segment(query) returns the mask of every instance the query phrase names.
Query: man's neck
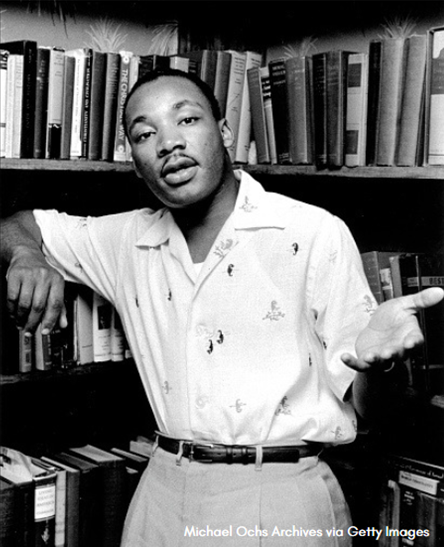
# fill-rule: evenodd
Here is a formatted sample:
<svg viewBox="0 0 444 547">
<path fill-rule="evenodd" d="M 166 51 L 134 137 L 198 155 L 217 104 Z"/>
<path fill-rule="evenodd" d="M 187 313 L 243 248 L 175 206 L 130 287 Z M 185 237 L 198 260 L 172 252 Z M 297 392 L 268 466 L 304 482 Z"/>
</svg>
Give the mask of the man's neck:
<svg viewBox="0 0 444 547">
<path fill-rule="evenodd" d="M 207 200 L 191 206 L 185 209 L 171 211 L 176 222 L 184 235 L 188 245 L 193 262 L 203 262 L 212 246 L 217 236 L 234 209 L 239 188 L 239 183 L 233 173 L 220 187 L 218 192 Z"/>
</svg>

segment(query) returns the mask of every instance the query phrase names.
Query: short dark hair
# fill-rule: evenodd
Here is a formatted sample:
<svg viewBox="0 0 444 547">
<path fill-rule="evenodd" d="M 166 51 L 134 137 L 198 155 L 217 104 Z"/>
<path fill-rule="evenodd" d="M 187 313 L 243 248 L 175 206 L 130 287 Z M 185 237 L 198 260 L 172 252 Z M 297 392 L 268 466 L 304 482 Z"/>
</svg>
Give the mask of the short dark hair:
<svg viewBox="0 0 444 547">
<path fill-rule="evenodd" d="M 193 83 L 199 89 L 209 102 L 213 116 L 218 122 L 222 117 L 219 104 L 210 86 L 193 73 L 188 73 L 180 70 L 167 68 L 161 68 L 148 72 L 138 79 L 128 94 L 124 105 L 123 114 L 123 120 L 125 132 L 128 136 L 126 121 L 126 112 L 129 101 L 136 90 L 145 84 L 152 82 L 162 77 L 180 77 Z"/>
</svg>

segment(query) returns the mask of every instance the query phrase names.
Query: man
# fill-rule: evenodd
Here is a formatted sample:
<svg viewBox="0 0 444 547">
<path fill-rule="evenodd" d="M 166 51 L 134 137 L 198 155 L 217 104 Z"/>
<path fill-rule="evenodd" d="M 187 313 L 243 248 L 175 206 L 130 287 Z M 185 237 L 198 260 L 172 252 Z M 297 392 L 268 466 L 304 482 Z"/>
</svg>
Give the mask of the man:
<svg viewBox="0 0 444 547">
<path fill-rule="evenodd" d="M 134 497 L 127 518 L 122 545 L 128 547 L 185 545 L 203 540 L 206 545 L 341 545 L 351 544 L 347 534 L 327 537 L 326 530 L 347 528 L 350 523 L 349 512 L 335 477 L 319 456 L 324 446 L 354 440 L 356 424 L 353 406 L 362 414 L 380 411 L 403 377 L 402 357 L 423 340 L 414 313 L 441 300 L 442 290 L 430 290 L 376 307 L 362 269 L 359 253 L 344 223 L 324 210 L 267 192 L 247 174 L 234 172 L 227 151 L 234 138 L 209 89 L 189 74 L 168 70 L 139 80 L 127 100 L 125 119 L 135 170 L 166 207 L 156 211 L 146 209 L 107 217 L 83 219 L 49 211 L 22 212 L 5 223 L 3 255 L 8 262 L 9 309 L 23 329 L 32 332 L 40 320 L 45 330 L 51 331 L 57 320 L 66 325 L 63 307 L 63 278 L 87 284 L 112 302 L 117 308 L 161 433 L 155 453 Z"/>
</svg>

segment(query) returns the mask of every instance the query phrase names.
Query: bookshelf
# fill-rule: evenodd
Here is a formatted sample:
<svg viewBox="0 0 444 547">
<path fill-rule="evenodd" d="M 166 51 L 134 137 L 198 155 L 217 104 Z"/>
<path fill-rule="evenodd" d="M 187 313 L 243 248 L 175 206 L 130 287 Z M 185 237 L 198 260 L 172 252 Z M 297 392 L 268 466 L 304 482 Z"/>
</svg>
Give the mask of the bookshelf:
<svg viewBox="0 0 444 547">
<path fill-rule="evenodd" d="M 361 251 L 396 247 L 403 250 L 428 251 L 441 250 L 444 243 L 444 166 L 416 167 L 363 167 L 320 170 L 313 166 L 269 165 L 235 165 L 247 171 L 268 189 L 324 207 L 345 220 L 355 237 Z M 154 427 L 154 421 L 132 361 L 119 363 L 92 364 L 61 371 L 0 376 L 2 423 L 2 441 L 26 452 L 49 452 L 66 444 L 120 440 L 125 441 Z M 214 46 L 218 48 L 239 47 L 264 50 L 268 46 L 269 57 L 278 57 L 284 44 L 312 32 L 320 36 L 319 49 L 326 43 L 341 44 L 354 48 L 369 41 L 375 28 L 390 14 L 411 12 L 419 17 L 423 29 L 436 25 L 443 14 L 442 3 L 435 2 L 409 3 L 403 2 L 346 2 L 350 17 L 344 19 L 343 10 L 331 6 L 340 2 L 257 2 L 254 9 L 241 10 L 247 3 L 233 3 L 238 25 L 232 25 L 233 12 L 224 7 L 230 3 L 219 3 L 218 14 L 204 29 L 192 19 L 190 3 L 186 9 L 180 2 L 156 2 L 156 16 L 174 15 L 183 29 L 180 38 L 180 49 Z M 108 214 L 156 203 L 142 182 L 135 176 L 131 163 L 76 160 L 2 159 L 1 163 L 2 177 L 1 215 L 6 216 L 20 209 L 34 207 L 56 207 L 73 214 Z M 407 429 L 414 426 L 415 434 L 409 439 L 422 444 L 425 451 L 432 448 L 442 412 L 421 407 L 415 423 L 406 424 Z M 379 455 L 371 441 L 362 440 L 357 449 L 367 453 L 364 463 L 350 462 L 350 470 L 360 470 L 358 487 L 354 487 L 351 497 L 375 476 L 369 463 Z M 131 2 L 133 23 L 143 11 L 143 2 Z M 217 2 L 200 3 L 196 7 L 209 17 Z M 361 522 L 368 511 L 356 497 Z M 124 9 L 113 6 L 112 14 L 120 18 Z M 340 458 L 350 458 L 350 454 L 345 448 Z M 348 476 L 347 466 L 340 462 L 344 475 Z M 140 415 L 149 417 L 143 424 Z M 125 2 L 109 2 L 110 6 Z"/>
</svg>

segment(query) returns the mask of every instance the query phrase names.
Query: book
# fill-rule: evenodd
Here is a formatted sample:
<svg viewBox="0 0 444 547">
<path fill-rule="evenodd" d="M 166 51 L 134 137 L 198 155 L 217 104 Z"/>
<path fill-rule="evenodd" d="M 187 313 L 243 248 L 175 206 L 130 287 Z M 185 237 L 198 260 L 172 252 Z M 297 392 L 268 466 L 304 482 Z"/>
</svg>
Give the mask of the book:
<svg viewBox="0 0 444 547">
<path fill-rule="evenodd" d="M 217 51 L 208 49 L 202 49 L 200 50 L 187 52 L 185 55 L 196 63 L 196 73 L 214 92 L 216 75 Z"/>
<path fill-rule="evenodd" d="M 22 94 L 21 102 L 22 106 L 21 113 L 19 118 L 21 127 L 20 136 L 19 152 L 17 157 L 26 158 L 33 158 L 34 132 L 35 101 L 36 93 L 36 68 L 37 42 L 32 40 L 16 40 L 18 41 L 4 42 L 0 44 L 0 48 L 8 51 L 12 54 L 23 55 L 23 82 L 21 90 Z"/>
<path fill-rule="evenodd" d="M 17 54 L 9 54 L 7 64 L 7 89 L 6 94 L 7 98 L 6 115 L 5 148 L 5 158 L 20 158 L 21 153 L 22 107 L 23 96 L 22 92 L 23 84 L 23 55 Z"/>
<path fill-rule="evenodd" d="M 63 83 L 64 73 L 65 53 L 64 49 L 60 48 L 50 48 L 49 70 L 48 97 L 46 136 L 46 147 L 45 158 L 60 158 L 61 145 L 63 94 Z"/>
<path fill-rule="evenodd" d="M 6 148 L 5 144 L 6 130 L 6 113 L 7 91 L 7 76 L 8 60 L 9 52 L 6 50 L 0 50 L 0 158 L 5 157 Z"/>
<path fill-rule="evenodd" d="M 366 162 L 367 113 L 368 85 L 368 54 L 364 53 L 356 53 L 350 55 L 348 59 L 347 80 L 346 92 L 347 96 L 345 123 L 344 163 L 347 167 L 364 166 Z"/>
<path fill-rule="evenodd" d="M 48 371 L 52 369 L 53 365 L 51 347 L 51 334 L 42 334 L 42 327 L 41 322 L 35 331 L 34 338 L 34 357 L 35 369 L 39 371 Z"/>
<path fill-rule="evenodd" d="M 133 53 L 129 51 L 120 51 L 120 60 L 119 79 L 117 101 L 117 111 L 114 146 L 113 159 L 115 161 L 126 161 L 126 139 L 123 121 L 123 110 L 129 89 L 130 65 Z M 141 75 L 143 68 L 142 57 L 141 56 L 139 69 Z"/>
<path fill-rule="evenodd" d="M 305 57 L 293 57 L 286 60 L 286 74 L 288 109 L 289 137 L 289 144 L 290 160 L 293 165 L 303 164 L 313 164 L 313 101 L 312 92 L 313 88 L 312 81 L 312 59 L 309 55 Z"/>
<path fill-rule="evenodd" d="M 113 157 L 114 143 L 116 126 L 118 86 L 120 70 L 120 57 L 118 53 L 110 52 L 106 54 L 106 66 L 105 81 L 104 102 L 103 125 L 102 145 L 101 154 L 101 159 L 105 161 L 112 161 Z"/>
<path fill-rule="evenodd" d="M 93 291 L 86 287 L 79 287 L 74 303 L 74 321 L 75 325 L 74 356 L 74 360 L 80 365 L 91 363 L 94 361 L 93 334 Z"/>
<path fill-rule="evenodd" d="M 112 305 L 95 291 L 93 295 L 92 320 L 93 346 L 94 358 L 94 362 L 102 362 L 111 360 L 111 329 Z"/>
<path fill-rule="evenodd" d="M 70 448 L 69 452 L 80 458 L 93 463 L 99 467 L 99 489 L 97 494 L 100 498 L 99 515 L 99 520 L 98 524 L 101 531 L 99 542 L 95 547 L 101 546 L 106 547 L 119 547 L 123 526 L 126 508 L 126 481 L 125 463 L 123 458 L 115 454 L 103 450 L 91 445 L 85 445 L 85 446 Z"/>
<path fill-rule="evenodd" d="M 313 60 L 313 105 L 314 127 L 314 146 L 315 164 L 318 169 L 323 169 L 327 167 L 327 52 L 317 53 L 312 56 Z"/>
<path fill-rule="evenodd" d="M 425 151 L 426 149 L 426 163 L 430 165 L 444 165 L 444 95 L 443 91 L 444 87 L 444 27 L 431 28 L 428 32 L 428 71 L 426 95 L 426 121 L 427 123 Z"/>
<path fill-rule="evenodd" d="M 327 167 L 331 169 L 339 168 L 344 165 L 344 146 L 345 126 L 347 102 L 347 79 L 348 59 L 351 52 L 340 50 L 331 50 L 327 52 L 327 76 L 326 80 L 327 86 Z"/>
<path fill-rule="evenodd" d="M 381 68 L 382 40 L 371 40 L 369 45 L 368 92 L 367 116 L 366 159 L 366 164 L 371 166 L 376 165 L 377 135 L 379 112 L 380 84 Z"/>
<path fill-rule="evenodd" d="M 135 439 L 130 441 L 129 449 L 133 452 L 140 455 L 150 457 L 153 455 L 153 441 L 147 438 L 139 436 Z"/>
<path fill-rule="evenodd" d="M 183 55 L 178 55 L 173 55 L 169 56 L 169 67 L 173 69 L 179 70 L 187 73 L 189 72 L 197 75 L 197 64 L 194 60 L 187 56 Z"/>
<path fill-rule="evenodd" d="M 133 55 L 130 59 L 129 75 L 128 88 L 129 93 L 137 81 L 139 77 L 140 59 L 138 55 Z M 128 140 L 125 135 L 125 143 L 126 161 L 132 161 L 132 152 L 130 144 Z"/>
<path fill-rule="evenodd" d="M 376 164 L 382 166 L 393 166 L 395 163 L 395 156 L 397 139 L 399 127 L 399 122 L 401 101 L 403 85 L 403 74 L 404 38 L 383 38 L 382 43 L 381 64 L 380 87 L 377 145 L 376 156 Z"/>
<path fill-rule="evenodd" d="M 0 459 L 1 463 L 0 468 L 0 509 L 1 517 L 0 535 L 2 547 L 34 547 L 34 485 L 31 476 L 27 473 L 20 473 L 21 468 L 28 464 L 20 460 L 25 457 L 19 452 L 5 447 L 1 447 Z"/>
<path fill-rule="evenodd" d="M 151 457 L 145 455 L 141 455 L 131 451 L 123 449 L 119 447 L 114 447 L 110 449 L 110 451 L 120 457 L 125 461 L 125 465 L 129 466 L 135 469 L 140 471 L 144 471 L 148 465 Z"/>
<path fill-rule="evenodd" d="M 41 458 L 37 459 L 32 458 L 33 462 L 47 470 L 46 471 L 55 475 L 55 498 L 54 521 L 55 530 L 54 531 L 54 547 L 65 547 L 66 541 L 66 518 L 67 480 L 67 471 L 46 461 Z"/>
<path fill-rule="evenodd" d="M 34 336 L 25 336 L 24 331 L 20 330 L 18 333 L 19 355 L 18 356 L 18 371 L 22 373 L 30 372 L 33 370 L 34 356 Z"/>
<path fill-rule="evenodd" d="M 231 54 L 227 51 L 222 51 L 217 51 L 217 58 L 214 91 L 215 96 L 219 104 L 221 114 L 222 118 L 226 116 L 228 85 L 231 66 L 232 58 Z"/>
<path fill-rule="evenodd" d="M 54 547 L 55 533 L 56 489 L 56 475 L 54 471 L 47 468 L 36 459 L 30 457 L 18 451 L 5 447 L 1 447 L 1 457 L 0 476 L 14 484 L 21 485 L 26 485 L 27 493 L 26 505 L 19 510 L 26 511 L 27 519 L 23 524 L 27 527 L 27 535 L 32 537 L 33 542 L 27 543 L 36 547 Z M 29 518 L 29 496 L 32 500 L 32 519 Z"/>
<path fill-rule="evenodd" d="M 275 136 L 277 159 L 279 164 L 290 164 L 289 133 L 289 119 L 287 95 L 286 70 L 285 58 L 279 58 L 268 62 L 270 79 L 271 100 L 273 111 L 274 132 Z"/>
<path fill-rule="evenodd" d="M 49 83 L 50 47 L 39 46 L 37 49 L 36 60 L 36 81 L 35 104 L 34 132 L 33 157 L 37 159 L 41 159 L 45 158 L 46 151 L 48 99 Z"/>
<path fill-rule="evenodd" d="M 420 133 L 423 129 L 423 108 L 427 46 L 427 40 L 426 35 L 415 35 L 406 39 L 404 46 L 405 66 L 403 80 L 402 98 L 400 116 L 400 121 L 395 163 L 399 166 L 413 166 L 417 164 L 418 150 L 418 145 L 421 141 L 420 137 Z"/>
<path fill-rule="evenodd" d="M 234 139 L 232 145 L 227 150 L 232 161 L 235 161 L 236 149 L 239 136 L 239 129 L 241 116 L 242 96 L 245 79 L 245 71 L 247 56 L 246 52 L 231 50 L 227 50 L 231 57 L 230 69 L 228 83 L 225 117 L 233 133 Z"/>
<path fill-rule="evenodd" d="M 264 100 L 262 90 L 262 79 L 260 66 L 247 70 L 248 87 L 250 95 L 252 130 L 252 136 L 256 144 L 257 156 L 258 163 L 263 164 L 270 163 L 270 158 L 267 131 L 267 125 L 265 113 Z"/>
<path fill-rule="evenodd" d="M 98 465 L 89 462 L 66 451 L 51 454 L 50 460 L 56 464 L 75 469 L 78 471 L 78 501 L 78 547 L 96 547 L 101 544 L 101 537 L 102 531 L 100 528 L 101 499 L 100 486 L 100 469 Z"/>
<path fill-rule="evenodd" d="M 97 160 L 101 159 L 102 145 L 104 107 L 106 76 L 106 54 L 99 51 L 92 50 L 91 55 L 91 73 L 89 122 L 87 142 L 87 157 L 91 160 Z"/>
<path fill-rule="evenodd" d="M 251 138 L 251 108 L 249 87 L 247 74 L 248 70 L 254 67 L 260 67 L 262 63 L 262 54 L 252 51 L 245 51 L 246 55 L 244 81 L 241 99 L 240 114 L 238 133 L 234 158 L 237 163 L 248 163 Z"/>
<path fill-rule="evenodd" d="M 142 77 L 146 74 L 153 71 L 157 69 L 168 68 L 170 67 L 170 61 L 169 56 L 157 54 L 149 54 L 147 55 L 141 55 L 140 58 L 139 76 Z"/>
<path fill-rule="evenodd" d="M 382 281 L 381 272 L 383 269 L 390 268 L 390 258 L 399 254 L 397 251 L 368 251 L 360 254 L 368 283 L 377 302 L 380 304 L 387 300 Z"/>
<path fill-rule="evenodd" d="M 123 361 L 125 358 L 125 337 L 122 324 L 118 313 L 116 309 L 112 307 L 111 323 L 110 338 L 111 356 L 111 360 L 116 362 L 119 361 Z"/>
<path fill-rule="evenodd" d="M 66 56 L 75 58 L 75 67 L 73 91 L 72 119 L 71 126 L 70 151 L 70 159 L 78 159 L 82 157 L 83 149 L 83 120 L 84 98 L 85 75 L 86 67 L 86 58 L 87 54 L 85 48 L 79 48 L 66 51 Z"/>
<path fill-rule="evenodd" d="M 271 164 L 277 164 L 278 162 L 276 147 L 276 141 L 274 129 L 274 123 L 273 108 L 271 96 L 271 88 L 269 72 L 269 67 L 262 67 L 261 71 L 262 89 L 267 131 L 268 142 Z"/>
<path fill-rule="evenodd" d="M 81 158 L 88 158 L 89 135 L 91 108 L 91 95 L 92 73 L 92 60 L 93 50 L 90 48 L 84 48 L 85 56 L 85 72 L 83 90 L 83 103 L 81 127 Z"/>
<path fill-rule="evenodd" d="M 80 470 L 59 461 L 54 460 L 49 456 L 42 456 L 41 460 L 51 465 L 59 472 L 64 472 L 66 481 L 65 490 L 65 535 L 64 533 L 66 547 L 80 547 L 79 543 L 80 491 Z M 57 536 L 57 517 L 56 519 L 56 538 Z"/>
<path fill-rule="evenodd" d="M 74 57 L 66 55 L 65 60 L 63 84 L 63 92 L 62 115 L 61 126 L 60 149 L 60 159 L 70 159 L 73 115 L 74 91 L 75 81 L 76 61 Z"/>
</svg>

